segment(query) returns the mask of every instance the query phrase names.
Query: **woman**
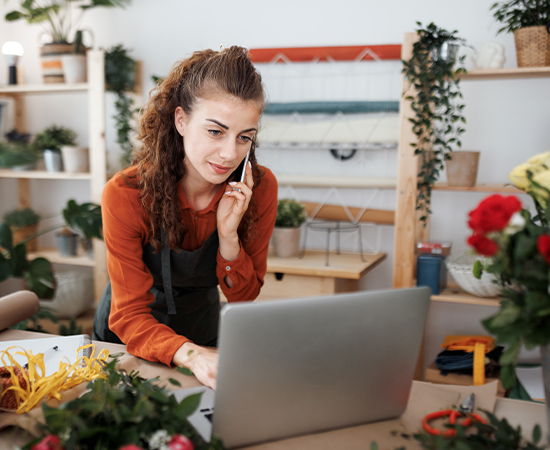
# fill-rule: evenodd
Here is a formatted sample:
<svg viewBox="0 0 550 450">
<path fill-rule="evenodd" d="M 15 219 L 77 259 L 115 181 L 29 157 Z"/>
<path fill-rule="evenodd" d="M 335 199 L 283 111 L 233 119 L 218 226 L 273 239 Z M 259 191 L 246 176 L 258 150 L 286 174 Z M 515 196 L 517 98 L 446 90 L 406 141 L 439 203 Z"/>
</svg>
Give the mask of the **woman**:
<svg viewBox="0 0 550 450">
<path fill-rule="evenodd" d="M 218 284 L 229 302 L 251 300 L 258 296 L 265 275 L 268 245 L 276 217 L 277 203 L 277 184 L 273 173 L 257 164 L 255 154 L 258 124 L 265 101 L 262 83 L 244 48 L 234 46 L 217 52 L 210 50 L 196 52 L 189 58 L 175 65 L 146 105 L 141 120 L 139 137 L 143 145 L 134 158 L 134 165 L 118 174 L 106 184 L 102 198 L 103 226 L 110 280 L 99 305 L 94 322 L 94 339 L 125 343 L 130 353 L 148 360 L 189 368 L 203 384 L 215 388 L 218 357 L 216 347 L 220 303 Z"/>
</svg>

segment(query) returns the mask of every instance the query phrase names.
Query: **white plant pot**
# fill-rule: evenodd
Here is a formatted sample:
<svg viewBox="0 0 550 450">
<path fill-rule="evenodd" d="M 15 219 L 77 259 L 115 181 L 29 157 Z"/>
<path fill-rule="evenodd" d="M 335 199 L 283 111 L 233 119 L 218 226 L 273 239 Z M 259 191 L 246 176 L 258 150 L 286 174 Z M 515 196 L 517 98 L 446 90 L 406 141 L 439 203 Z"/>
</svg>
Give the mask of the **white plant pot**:
<svg viewBox="0 0 550 450">
<path fill-rule="evenodd" d="M 53 299 L 51 300 L 40 300 L 40 305 L 49 309 L 56 318 L 64 318 L 77 317 L 90 308 L 93 304 L 93 294 L 94 290 L 93 281 L 93 276 L 89 274 L 67 271 L 69 272 L 61 272 L 54 274 L 57 283 Z"/>
<path fill-rule="evenodd" d="M 85 173 L 89 172 L 89 164 L 88 149 L 86 148 L 74 146 L 62 146 L 61 149 L 64 171 L 70 173 L 79 173 L 83 172 Z"/>
<path fill-rule="evenodd" d="M 58 151 L 46 149 L 43 152 L 44 162 L 45 168 L 47 172 L 53 173 L 62 171 L 62 162 L 61 155 Z"/>
<path fill-rule="evenodd" d="M 67 55 L 62 55 L 61 58 L 65 83 L 71 84 L 78 83 L 83 83 L 87 81 L 87 76 L 86 55 L 69 54 Z"/>
</svg>

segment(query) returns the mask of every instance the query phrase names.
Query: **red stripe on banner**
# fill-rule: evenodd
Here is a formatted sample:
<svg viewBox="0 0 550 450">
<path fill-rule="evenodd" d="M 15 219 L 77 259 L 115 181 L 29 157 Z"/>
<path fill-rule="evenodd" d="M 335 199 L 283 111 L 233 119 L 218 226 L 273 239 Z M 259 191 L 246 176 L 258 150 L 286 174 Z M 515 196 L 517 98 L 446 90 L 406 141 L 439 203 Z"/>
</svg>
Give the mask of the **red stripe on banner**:
<svg viewBox="0 0 550 450">
<path fill-rule="evenodd" d="M 401 59 L 401 44 L 389 44 L 387 45 L 336 46 L 332 47 L 307 47 L 250 49 L 249 51 L 251 58 L 254 63 L 282 62 L 286 59 L 295 62 L 327 61 L 331 59 L 337 61 L 374 60 L 378 59 L 387 60 L 397 60 Z"/>
</svg>

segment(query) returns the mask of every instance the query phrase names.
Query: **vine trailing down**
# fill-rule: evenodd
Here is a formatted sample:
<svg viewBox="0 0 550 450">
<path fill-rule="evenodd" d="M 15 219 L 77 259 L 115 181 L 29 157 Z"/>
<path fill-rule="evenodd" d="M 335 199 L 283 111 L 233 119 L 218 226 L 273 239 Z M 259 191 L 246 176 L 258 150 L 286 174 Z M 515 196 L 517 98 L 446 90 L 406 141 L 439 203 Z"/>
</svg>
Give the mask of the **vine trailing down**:
<svg viewBox="0 0 550 450">
<path fill-rule="evenodd" d="M 454 146 L 461 148 L 460 135 L 466 130 L 462 127 L 466 122 L 463 113 L 464 105 L 458 100 L 462 98 L 459 75 L 466 72 L 463 66 L 465 56 L 458 58 L 459 65 L 455 70 L 456 56 L 443 57 L 439 51 L 443 45 L 457 45 L 465 44 L 465 40 L 456 36 L 458 31 L 449 32 L 431 23 L 426 28 L 422 28 L 422 23 L 416 22 L 419 27 L 417 31 L 418 39 L 414 44 L 411 58 L 407 61 L 403 61 L 403 71 L 414 93 L 404 98 L 411 101 L 411 106 L 415 117 L 409 118 L 416 141 L 410 144 L 421 159 L 421 164 L 417 186 L 418 193 L 416 209 L 422 211 L 421 221 L 426 223 L 430 208 L 432 188 L 445 166 L 445 161 L 451 159 L 450 153 Z"/>
</svg>

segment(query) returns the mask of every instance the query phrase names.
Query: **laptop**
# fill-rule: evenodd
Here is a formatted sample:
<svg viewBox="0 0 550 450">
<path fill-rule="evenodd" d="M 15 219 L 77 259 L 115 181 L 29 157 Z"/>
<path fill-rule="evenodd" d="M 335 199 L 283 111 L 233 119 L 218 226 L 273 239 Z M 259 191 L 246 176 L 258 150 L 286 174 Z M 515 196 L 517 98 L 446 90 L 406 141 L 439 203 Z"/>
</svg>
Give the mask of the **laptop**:
<svg viewBox="0 0 550 450">
<path fill-rule="evenodd" d="M 406 408 L 421 344 L 432 291 L 426 287 L 405 289 L 334 294 L 330 296 L 229 304 L 222 309 L 219 337 L 219 361 L 216 391 L 203 387 L 180 390 L 173 392 L 179 401 L 193 393 L 203 392 L 199 408 L 188 420 L 208 443 L 212 433 L 220 437 L 227 448 L 232 448 L 399 417 Z"/>
</svg>

